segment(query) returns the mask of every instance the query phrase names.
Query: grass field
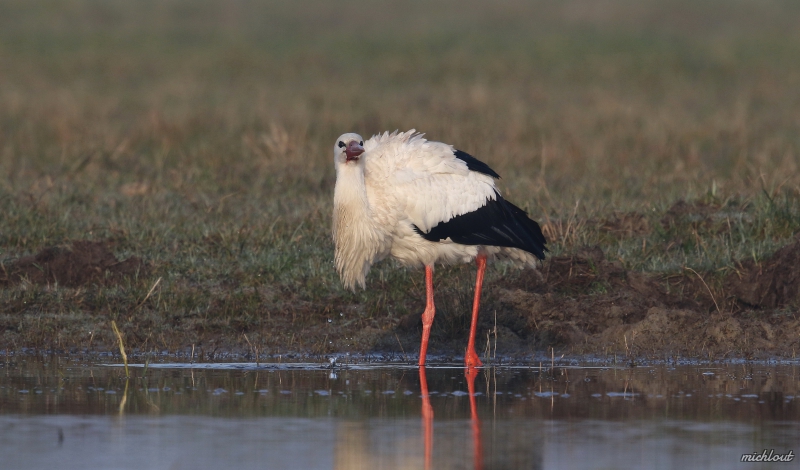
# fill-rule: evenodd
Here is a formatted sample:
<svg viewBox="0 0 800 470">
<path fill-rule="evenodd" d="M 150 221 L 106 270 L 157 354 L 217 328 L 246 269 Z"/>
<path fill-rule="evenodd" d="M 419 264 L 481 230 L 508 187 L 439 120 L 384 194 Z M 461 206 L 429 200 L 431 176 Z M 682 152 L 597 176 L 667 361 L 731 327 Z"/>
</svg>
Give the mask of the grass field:
<svg viewBox="0 0 800 470">
<path fill-rule="evenodd" d="M 331 148 L 337 135 L 352 131 L 367 136 L 385 130 L 414 128 L 479 157 L 500 173 L 503 193 L 543 223 L 552 255 L 570 256 L 582 247 L 599 245 L 608 260 L 618 261 L 628 270 L 661 276 L 684 275 L 689 267 L 704 277 L 710 291 L 725 299 L 723 280 L 741 259 L 764 260 L 800 230 L 800 4 L 794 1 L 716 0 L 603 0 L 464 2 L 276 1 L 7 1 L 0 2 L 0 260 L 5 271 L 20 257 L 75 240 L 108 241 L 118 259 L 140 256 L 148 267 L 118 282 L 96 282 L 74 287 L 23 280 L 0 285 L 0 348 L 103 349 L 115 344 L 109 321 L 116 320 L 132 348 L 162 351 L 256 349 L 262 352 L 371 350 L 380 334 L 392 338 L 401 317 L 423 310 L 423 275 L 382 262 L 370 273 L 367 292 L 344 292 L 333 269 L 330 218 L 334 177 Z M 472 266 L 437 269 L 439 338 L 460 337 L 472 286 Z M 530 275 L 501 265 L 490 271 L 487 285 L 502 285 Z M 696 210 L 663 222 L 680 199 Z M 796 304 L 782 310 L 796 315 Z"/>
</svg>

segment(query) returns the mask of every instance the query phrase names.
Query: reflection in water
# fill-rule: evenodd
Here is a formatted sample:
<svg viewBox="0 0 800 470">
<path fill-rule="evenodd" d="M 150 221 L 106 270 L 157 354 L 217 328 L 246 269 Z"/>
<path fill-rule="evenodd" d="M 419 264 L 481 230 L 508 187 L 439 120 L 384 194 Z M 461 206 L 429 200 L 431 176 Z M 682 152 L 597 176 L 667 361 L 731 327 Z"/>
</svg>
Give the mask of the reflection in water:
<svg viewBox="0 0 800 470">
<path fill-rule="evenodd" d="M 431 468 L 431 463 L 433 440 L 433 420 L 434 416 L 432 407 L 430 401 L 430 397 L 427 382 L 426 371 L 425 366 L 420 366 L 419 370 L 422 407 L 421 412 L 423 423 L 424 447 L 424 467 L 426 470 Z"/>
<path fill-rule="evenodd" d="M 92 366 L 59 358 L 40 360 L 17 358 L 0 368 L 0 452 L 4 468 L 157 468 L 413 468 L 730 468 L 739 464 L 740 455 L 768 449 L 799 452 L 800 435 L 799 381 L 796 366 L 717 365 L 620 368 L 560 366 L 553 368 L 497 368 L 475 369 L 381 365 L 350 365 L 331 370 L 317 364 L 206 365 L 134 368 L 129 380 L 118 367 Z M 768 468 L 749 463 L 747 468 Z"/>
<path fill-rule="evenodd" d="M 478 470 L 482 469 L 483 465 L 483 456 L 480 423 L 477 410 L 476 402 L 477 396 L 475 392 L 475 379 L 478 374 L 478 370 L 474 368 L 469 367 L 465 369 L 465 378 L 467 379 L 469 398 L 470 396 L 470 416 L 473 440 L 474 468 Z"/>
</svg>

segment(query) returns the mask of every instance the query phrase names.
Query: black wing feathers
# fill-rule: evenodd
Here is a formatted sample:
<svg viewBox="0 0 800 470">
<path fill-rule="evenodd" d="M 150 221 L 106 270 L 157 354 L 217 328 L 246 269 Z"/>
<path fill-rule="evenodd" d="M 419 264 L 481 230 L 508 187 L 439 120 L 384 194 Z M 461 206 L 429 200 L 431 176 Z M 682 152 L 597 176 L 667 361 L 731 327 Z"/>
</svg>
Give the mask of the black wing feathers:
<svg viewBox="0 0 800 470">
<path fill-rule="evenodd" d="M 456 216 L 446 222 L 440 223 L 434 227 L 427 233 L 422 232 L 418 227 L 414 226 L 415 231 L 428 241 L 435 242 L 449 238 L 454 242 L 466 245 L 481 245 L 518 248 L 533 254 L 540 259 L 545 259 L 546 240 L 538 223 L 529 218 L 524 211 L 506 200 L 496 193 L 496 200 L 488 200 L 485 205 L 475 211 Z"/>
<path fill-rule="evenodd" d="M 500 176 L 485 163 L 468 154 L 465 152 L 459 150 L 455 150 L 455 157 L 465 162 L 469 170 L 477 172 L 488 175 L 494 178 L 500 178 Z"/>
</svg>

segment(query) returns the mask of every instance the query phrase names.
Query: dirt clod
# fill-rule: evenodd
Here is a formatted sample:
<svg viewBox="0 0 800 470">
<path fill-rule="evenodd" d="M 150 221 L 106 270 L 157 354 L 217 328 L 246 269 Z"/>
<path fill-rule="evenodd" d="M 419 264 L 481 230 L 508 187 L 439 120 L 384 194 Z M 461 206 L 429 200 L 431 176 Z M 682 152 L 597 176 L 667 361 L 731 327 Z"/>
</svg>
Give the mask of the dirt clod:
<svg viewBox="0 0 800 470">
<path fill-rule="evenodd" d="M 600 230 L 618 237 L 627 236 L 627 237 L 651 234 L 652 229 L 648 220 L 643 214 L 636 212 L 616 212 L 613 216 L 602 221 L 599 225 Z"/>
<path fill-rule="evenodd" d="M 143 275 L 147 267 L 143 260 L 134 256 L 122 261 L 118 260 L 111 251 L 107 241 L 90 241 L 82 240 L 63 245 L 47 247 L 35 255 L 22 257 L 2 267 L 0 274 L 0 285 L 13 285 L 25 282 L 42 285 L 49 284 L 57 284 L 67 287 L 76 287 L 93 283 L 108 285 L 139 273 Z"/>
<path fill-rule="evenodd" d="M 679 200 L 669 209 L 661 220 L 661 224 L 664 229 L 669 229 L 677 225 L 688 223 L 693 226 L 702 226 L 710 224 L 712 216 L 720 210 L 719 206 L 700 202 L 688 203 L 683 200 Z"/>
<path fill-rule="evenodd" d="M 777 251 L 767 260 L 759 262 L 749 259 L 739 263 L 738 271 L 731 274 L 728 279 L 728 284 L 733 295 L 741 302 L 751 307 L 762 308 L 781 308 L 789 306 L 800 306 L 800 237 L 793 243 L 785 246 Z"/>
</svg>

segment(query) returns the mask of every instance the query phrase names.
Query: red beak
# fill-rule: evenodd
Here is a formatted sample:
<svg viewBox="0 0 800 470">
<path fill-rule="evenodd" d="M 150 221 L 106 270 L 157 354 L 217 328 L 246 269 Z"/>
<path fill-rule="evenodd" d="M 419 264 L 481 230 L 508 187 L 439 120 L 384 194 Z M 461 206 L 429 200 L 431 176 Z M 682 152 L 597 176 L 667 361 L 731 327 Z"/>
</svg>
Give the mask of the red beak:
<svg viewBox="0 0 800 470">
<path fill-rule="evenodd" d="M 364 152 L 364 148 L 356 141 L 352 141 L 348 143 L 345 152 L 347 157 L 345 161 L 357 160 L 360 155 Z"/>
</svg>

